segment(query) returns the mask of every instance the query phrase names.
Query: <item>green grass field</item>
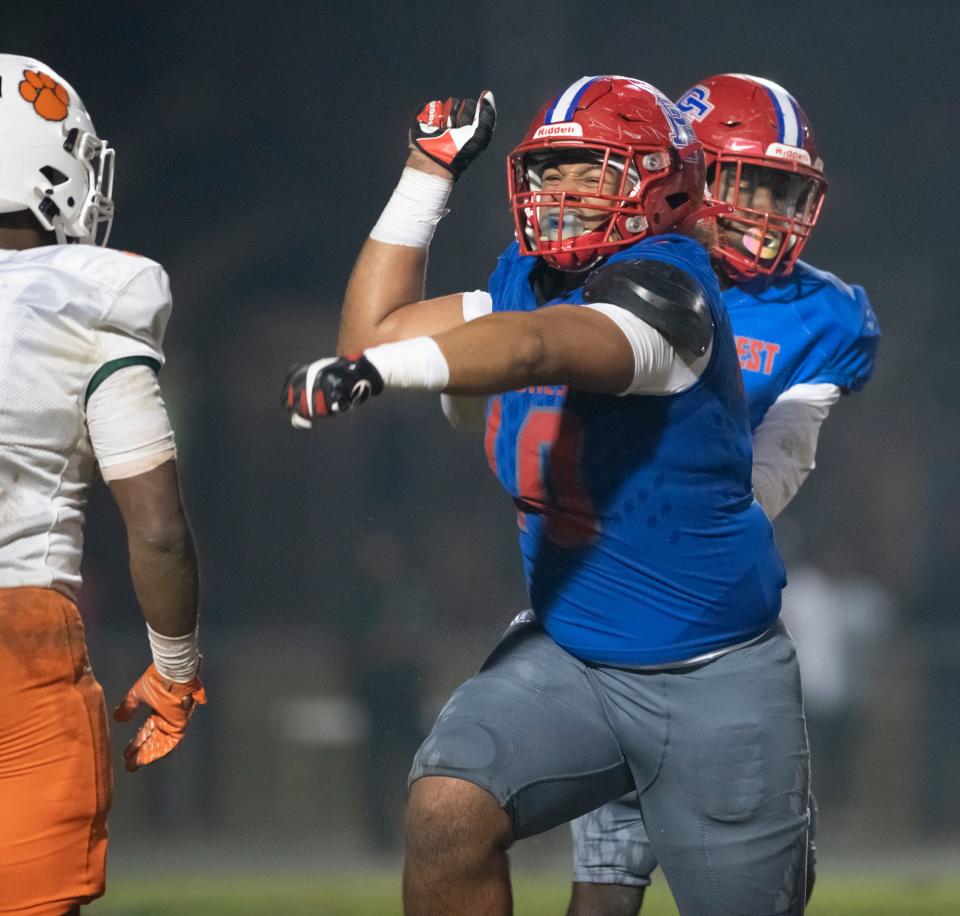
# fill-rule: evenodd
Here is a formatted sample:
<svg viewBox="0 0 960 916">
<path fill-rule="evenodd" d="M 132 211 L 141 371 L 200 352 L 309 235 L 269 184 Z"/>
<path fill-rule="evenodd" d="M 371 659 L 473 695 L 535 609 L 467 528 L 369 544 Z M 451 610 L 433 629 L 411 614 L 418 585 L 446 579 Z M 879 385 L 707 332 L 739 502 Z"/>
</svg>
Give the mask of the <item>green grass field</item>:
<svg viewBox="0 0 960 916">
<path fill-rule="evenodd" d="M 371 874 L 306 880 L 302 878 L 191 878 L 163 884 L 138 882 L 128 878 L 111 882 L 107 896 L 83 912 L 96 916 L 259 916 L 400 916 L 398 875 Z M 819 880 L 812 904 L 806 912 L 811 916 L 955 916 L 960 913 L 960 878 L 948 880 L 926 879 L 845 879 L 827 875 Z M 534 879 L 520 878 L 515 882 L 515 911 L 518 916 L 563 916 L 567 898 L 566 875 Z M 654 885 L 643 908 L 643 916 L 675 916 L 677 911 L 662 880 Z"/>
</svg>

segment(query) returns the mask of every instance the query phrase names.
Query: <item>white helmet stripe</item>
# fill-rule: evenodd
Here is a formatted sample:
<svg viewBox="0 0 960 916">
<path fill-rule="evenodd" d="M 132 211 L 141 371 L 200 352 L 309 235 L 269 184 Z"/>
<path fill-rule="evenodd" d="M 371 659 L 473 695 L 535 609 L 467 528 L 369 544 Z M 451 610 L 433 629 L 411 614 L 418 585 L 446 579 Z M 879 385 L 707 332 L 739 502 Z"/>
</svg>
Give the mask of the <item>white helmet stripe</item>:
<svg viewBox="0 0 960 916">
<path fill-rule="evenodd" d="M 585 76 L 569 86 L 557 99 L 552 108 L 548 111 L 545 121 L 551 123 L 570 121 L 576 109 L 576 103 L 579 93 L 597 77 L 591 76 Z"/>
<path fill-rule="evenodd" d="M 794 100 L 790 94 L 780 85 L 770 80 L 759 77 L 749 77 L 766 88 L 777 114 L 779 131 L 778 141 L 784 144 L 796 147 L 801 146 L 801 131 Z"/>
</svg>

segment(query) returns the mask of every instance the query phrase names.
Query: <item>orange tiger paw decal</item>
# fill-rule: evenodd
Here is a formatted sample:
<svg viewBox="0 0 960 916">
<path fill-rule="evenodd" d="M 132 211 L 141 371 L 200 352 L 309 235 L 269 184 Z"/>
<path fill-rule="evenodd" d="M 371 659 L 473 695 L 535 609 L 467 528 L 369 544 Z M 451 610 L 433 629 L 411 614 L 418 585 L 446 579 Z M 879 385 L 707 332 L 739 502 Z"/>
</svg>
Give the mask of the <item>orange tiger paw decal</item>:
<svg viewBox="0 0 960 916">
<path fill-rule="evenodd" d="M 19 91 L 22 98 L 32 104 L 36 113 L 46 120 L 51 121 L 62 121 L 67 117 L 70 98 L 65 88 L 45 73 L 24 70 L 24 80 L 19 83 Z"/>
</svg>

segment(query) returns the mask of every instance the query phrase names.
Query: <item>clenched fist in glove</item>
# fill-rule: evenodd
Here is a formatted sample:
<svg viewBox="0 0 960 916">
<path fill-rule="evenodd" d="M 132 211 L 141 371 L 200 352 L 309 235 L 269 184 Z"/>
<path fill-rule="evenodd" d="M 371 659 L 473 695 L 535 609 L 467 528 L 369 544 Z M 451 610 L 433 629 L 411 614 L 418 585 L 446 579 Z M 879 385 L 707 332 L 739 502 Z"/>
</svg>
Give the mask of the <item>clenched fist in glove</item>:
<svg viewBox="0 0 960 916">
<path fill-rule="evenodd" d="M 181 741 L 195 707 L 206 703 L 205 692 L 198 675 L 188 683 L 178 683 L 163 677 L 152 663 L 130 690 L 124 700 L 113 712 L 114 719 L 120 722 L 129 721 L 141 704 L 150 707 L 151 712 L 123 753 L 128 771 L 132 772 L 170 753 Z"/>
<path fill-rule="evenodd" d="M 380 394 L 384 387 L 383 377 L 365 356 L 360 356 L 323 359 L 294 368 L 288 375 L 283 387 L 283 407 L 290 413 L 292 426 L 311 429 L 314 417 L 330 416 L 345 412 L 363 403 L 368 397 Z"/>
<path fill-rule="evenodd" d="M 489 145 L 496 124 L 496 112 L 493 94 L 485 89 L 477 100 L 452 98 L 427 102 L 417 114 L 410 128 L 408 140 L 410 148 L 418 150 L 449 171 L 456 180 L 464 169 Z"/>
</svg>

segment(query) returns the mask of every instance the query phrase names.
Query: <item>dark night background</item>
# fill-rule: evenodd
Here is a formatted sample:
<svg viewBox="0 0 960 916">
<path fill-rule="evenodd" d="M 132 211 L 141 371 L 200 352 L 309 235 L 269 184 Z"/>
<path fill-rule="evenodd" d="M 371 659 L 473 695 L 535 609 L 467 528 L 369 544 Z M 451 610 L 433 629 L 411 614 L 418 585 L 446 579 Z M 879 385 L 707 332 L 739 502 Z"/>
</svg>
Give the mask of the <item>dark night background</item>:
<svg viewBox="0 0 960 916">
<path fill-rule="evenodd" d="M 185 744 L 168 762 L 132 777 L 118 772 L 112 857 L 121 872 L 131 849 L 191 837 L 206 850 L 298 846 L 303 855 L 392 854 L 408 759 L 445 694 L 472 671 L 525 599 L 509 503 L 488 471 L 478 442 L 448 429 L 435 398 L 394 395 L 311 436 L 291 430 L 279 408 L 279 386 L 289 363 L 332 353 L 340 298 L 354 257 L 400 174 L 408 119 L 422 100 L 494 89 L 501 117 L 492 146 L 459 182 L 431 250 L 430 294 L 480 288 L 511 237 L 503 159 L 541 103 L 585 73 L 620 73 L 646 79 L 673 97 L 704 75 L 728 71 L 754 73 L 780 82 L 799 100 L 813 123 L 831 187 L 805 259 L 867 289 L 884 332 L 875 377 L 865 390 L 838 404 L 823 430 L 817 470 L 776 527 L 792 569 L 815 570 L 827 587 L 823 611 L 843 621 L 853 602 L 867 609 L 846 627 L 840 661 L 852 681 L 810 716 L 825 851 L 837 853 L 960 847 L 960 630 L 956 594 L 960 578 L 960 432 L 954 378 L 959 332 L 956 232 L 960 5 L 934 2 L 675 3 L 270 3 L 15 3 L 3 0 L 1 49 L 38 57 L 71 81 L 118 156 L 113 245 L 157 258 L 171 274 L 175 304 L 162 383 L 177 433 L 185 493 L 202 558 L 202 640 L 211 703 L 196 716 Z M 90 506 L 83 606 L 95 667 L 113 704 L 148 661 L 147 638 L 130 590 L 120 518 L 102 490 Z M 566 862 L 561 837 L 543 844 L 560 870 Z"/>
</svg>

